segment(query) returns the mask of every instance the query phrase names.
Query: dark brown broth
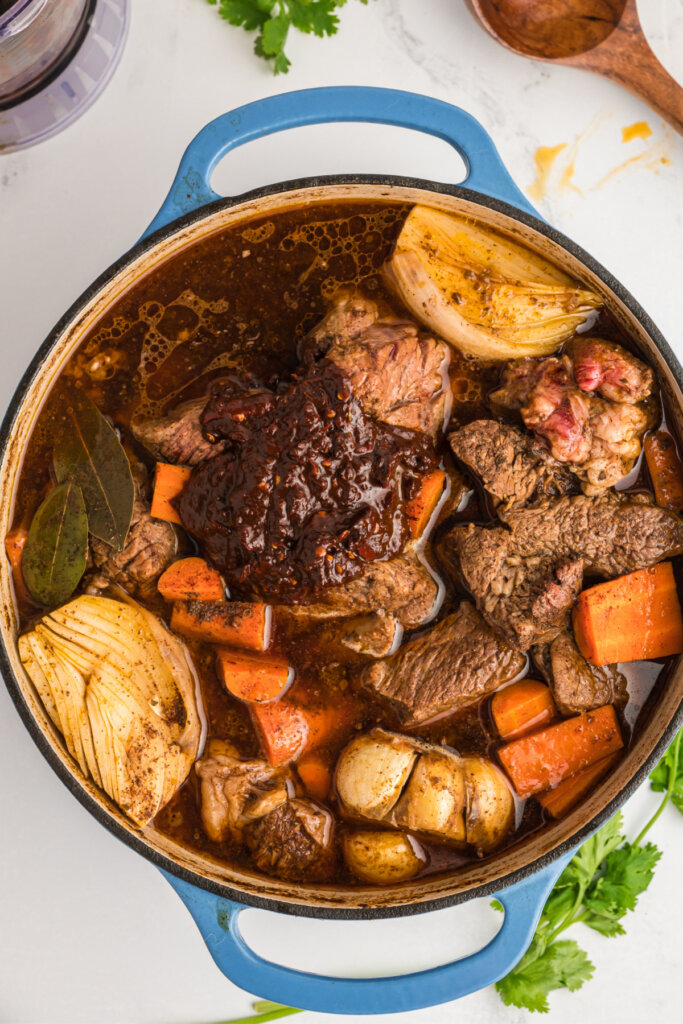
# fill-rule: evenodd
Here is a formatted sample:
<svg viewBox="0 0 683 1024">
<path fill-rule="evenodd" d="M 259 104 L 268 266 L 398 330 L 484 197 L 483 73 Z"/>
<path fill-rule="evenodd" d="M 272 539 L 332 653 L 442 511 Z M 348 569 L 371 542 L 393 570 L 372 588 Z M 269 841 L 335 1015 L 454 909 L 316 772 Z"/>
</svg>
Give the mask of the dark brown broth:
<svg viewBox="0 0 683 1024">
<path fill-rule="evenodd" d="M 409 207 L 399 204 L 346 202 L 297 209 L 224 230 L 169 260 L 137 283 L 97 324 L 67 365 L 63 378 L 80 382 L 105 414 L 121 429 L 126 444 L 150 466 L 152 461 L 127 432 L 132 413 L 157 415 L 188 398 L 207 393 L 212 381 L 230 371 L 253 373 L 266 383 L 274 383 L 298 365 L 297 349 L 302 338 L 323 315 L 334 292 L 342 285 L 359 286 L 382 304 L 398 305 L 386 290 L 379 273 Z M 297 668 L 297 686 L 349 686 L 359 657 L 330 647 L 321 641 L 321 627 L 298 631 L 275 622 L 275 644 Z M 192 643 L 209 722 L 209 735 L 231 739 L 244 757 L 258 754 L 258 741 L 245 706 L 230 696 L 218 682 L 210 649 Z M 28 448 L 18 488 L 16 522 L 32 514 L 51 482 L 51 450 L 61 419 L 61 387 L 59 381 L 42 410 Z M 248 855 L 228 844 L 212 844 L 203 833 L 199 813 L 195 773 L 156 819 L 155 826 L 174 839 L 222 859 L 248 865 Z M 412 731 L 414 735 L 467 752 L 495 756 L 496 739 L 486 702 Z M 490 413 L 485 398 L 497 384 L 499 370 L 453 352 L 450 375 L 454 396 L 453 422 L 464 423 Z M 630 732 L 649 713 L 672 658 L 657 670 L 648 662 L 640 669 L 629 665 L 630 688 L 634 698 L 623 722 Z M 481 491 L 475 488 L 459 511 L 447 510 L 434 533 L 435 543 L 441 530 L 455 521 L 490 522 L 494 517 Z M 454 871 L 472 856 L 444 845 L 423 843 L 430 856 L 424 873 Z M 399 726 L 393 715 L 366 693 L 357 729 L 379 724 L 391 729 Z M 521 823 L 506 845 L 515 844 L 544 823 L 538 802 L 531 800 L 519 807 Z M 632 348 L 609 317 L 601 312 L 594 330 Z M 448 588 L 440 616 L 451 611 L 462 594 Z M 651 488 L 644 465 L 629 486 L 639 490 Z M 35 609 L 20 608 L 23 628 L 31 622 Z M 153 609 L 168 619 L 168 608 L 159 600 Z M 354 884 L 344 870 L 335 881 Z M 446 466 L 453 466 L 447 451 L 442 452 Z"/>
</svg>

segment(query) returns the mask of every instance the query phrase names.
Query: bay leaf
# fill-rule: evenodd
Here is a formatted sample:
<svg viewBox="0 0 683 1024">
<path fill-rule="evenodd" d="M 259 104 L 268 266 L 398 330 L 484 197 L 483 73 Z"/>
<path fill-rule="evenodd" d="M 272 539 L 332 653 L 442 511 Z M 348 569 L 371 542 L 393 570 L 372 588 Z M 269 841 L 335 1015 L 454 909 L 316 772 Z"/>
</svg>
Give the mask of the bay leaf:
<svg viewBox="0 0 683 1024">
<path fill-rule="evenodd" d="M 86 568 L 87 539 L 88 531 L 86 509 L 81 488 L 71 479 L 53 489 L 34 514 L 22 556 L 22 572 L 27 588 L 35 600 L 48 607 L 60 605 L 70 597 L 78 584 Z"/>
<path fill-rule="evenodd" d="M 74 389 L 67 393 L 66 421 L 56 443 L 53 460 L 56 476 L 60 483 L 71 477 L 81 489 L 86 506 L 89 532 L 119 551 L 124 547 L 132 516 L 134 499 L 134 484 L 128 459 L 115 431 L 94 403 L 80 390 Z"/>
</svg>

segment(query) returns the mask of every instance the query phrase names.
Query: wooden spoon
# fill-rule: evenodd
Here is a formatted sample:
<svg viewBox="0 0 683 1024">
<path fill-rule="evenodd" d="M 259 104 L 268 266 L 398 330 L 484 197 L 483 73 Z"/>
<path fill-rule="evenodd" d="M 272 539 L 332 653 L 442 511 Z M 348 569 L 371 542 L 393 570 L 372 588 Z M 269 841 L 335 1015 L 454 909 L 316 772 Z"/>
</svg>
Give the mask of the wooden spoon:
<svg viewBox="0 0 683 1024">
<path fill-rule="evenodd" d="M 573 66 L 593 71 L 612 79 L 642 98 L 679 132 L 683 134 L 683 89 L 657 59 L 647 42 L 637 13 L 636 0 L 466 0 L 471 11 L 495 39 L 512 51 L 529 58 Z"/>
</svg>

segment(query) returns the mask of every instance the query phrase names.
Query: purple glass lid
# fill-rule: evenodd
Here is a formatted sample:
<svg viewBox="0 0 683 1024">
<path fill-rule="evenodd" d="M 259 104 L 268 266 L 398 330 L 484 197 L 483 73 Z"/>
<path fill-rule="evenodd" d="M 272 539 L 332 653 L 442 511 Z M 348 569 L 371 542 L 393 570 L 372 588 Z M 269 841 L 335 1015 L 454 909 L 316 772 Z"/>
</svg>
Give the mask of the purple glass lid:
<svg viewBox="0 0 683 1024">
<path fill-rule="evenodd" d="M 101 92 L 114 71 L 122 50 L 127 26 L 128 0 L 18 0 L 12 3 L 0 0 L 0 149 L 13 150 L 39 142 L 64 128 L 86 110 Z"/>
</svg>

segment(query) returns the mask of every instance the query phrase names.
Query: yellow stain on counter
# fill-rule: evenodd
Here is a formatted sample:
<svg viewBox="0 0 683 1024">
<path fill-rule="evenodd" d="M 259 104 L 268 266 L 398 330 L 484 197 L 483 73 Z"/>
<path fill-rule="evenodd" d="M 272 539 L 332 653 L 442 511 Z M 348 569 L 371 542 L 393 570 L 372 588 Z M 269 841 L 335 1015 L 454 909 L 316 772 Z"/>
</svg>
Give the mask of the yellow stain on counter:
<svg viewBox="0 0 683 1024">
<path fill-rule="evenodd" d="M 547 194 L 551 172 L 559 154 L 566 148 L 567 143 L 562 143 L 553 147 L 545 146 L 538 147 L 534 155 L 534 159 L 536 171 L 536 179 L 527 189 L 529 196 L 536 201 L 542 200 Z"/>
<path fill-rule="evenodd" d="M 646 139 L 652 136 L 652 130 L 646 121 L 639 121 L 627 126 L 622 127 L 622 143 L 628 143 L 635 139 Z"/>
</svg>

